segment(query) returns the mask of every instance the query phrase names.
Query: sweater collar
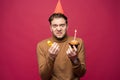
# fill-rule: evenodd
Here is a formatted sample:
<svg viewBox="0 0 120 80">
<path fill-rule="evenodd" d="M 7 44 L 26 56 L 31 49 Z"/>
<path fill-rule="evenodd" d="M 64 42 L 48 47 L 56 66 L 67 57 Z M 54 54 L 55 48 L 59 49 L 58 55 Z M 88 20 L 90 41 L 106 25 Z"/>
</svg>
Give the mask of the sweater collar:
<svg viewBox="0 0 120 80">
<path fill-rule="evenodd" d="M 56 37 L 52 36 L 52 40 L 59 43 L 67 41 L 68 37 L 67 34 L 61 39 L 57 39 Z"/>
</svg>

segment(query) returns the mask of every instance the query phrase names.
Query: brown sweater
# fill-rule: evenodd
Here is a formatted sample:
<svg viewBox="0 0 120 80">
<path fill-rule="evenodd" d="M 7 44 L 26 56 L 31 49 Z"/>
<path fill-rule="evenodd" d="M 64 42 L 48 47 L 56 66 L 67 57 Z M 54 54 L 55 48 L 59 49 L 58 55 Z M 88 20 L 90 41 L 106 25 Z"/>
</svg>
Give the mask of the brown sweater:
<svg viewBox="0 0 120 80">
<path fill-rule="evenodd" d="M 68 37 L 68 36 L 66 37 L 62 40 L 57 40 L 54 38 L 53 37 L 51 38 L 46 39 L 38 43 L 37 48 L 38 66 L 39 64 L 39 72 L 42 80 L 79 80 L 81 76 L 82 77 L 85 73 L 86 71 L 85 60 L 84 45 L 82 39 L 78 38 L 75 40 L 79 41 L 80 44 L 78 46 L 78 52 L 77 50 L 78 55 L 79 63 L 75 65 L 75 63 L 74 65 L 68 57 L 66 53 L 66 49 L 67 51 L 69 44 L 68 44 L 72 39 L 73 41 L 73 37 Z M 52 61 L 49 57 L 49 55 L 48 51 L 49 47 L 47 43 L 48 39 L 49 40 L 53 42 L 57 42 L 59 44 L 60 48 L 59 52 L 55 60 L 56 61 Z"/>
</svg>

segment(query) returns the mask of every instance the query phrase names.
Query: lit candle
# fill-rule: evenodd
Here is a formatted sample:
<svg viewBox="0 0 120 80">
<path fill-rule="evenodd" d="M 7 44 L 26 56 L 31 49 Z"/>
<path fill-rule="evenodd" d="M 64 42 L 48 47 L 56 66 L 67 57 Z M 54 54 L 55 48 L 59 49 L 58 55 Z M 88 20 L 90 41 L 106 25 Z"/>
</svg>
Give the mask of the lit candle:
<svg viewBox="0 0 120 80">
<path fill-rule="evenodd" d="M 75 28 L 74 37 L 74 41 L 76 39 L 76 35 L 77 31 Z"/>
</svg>

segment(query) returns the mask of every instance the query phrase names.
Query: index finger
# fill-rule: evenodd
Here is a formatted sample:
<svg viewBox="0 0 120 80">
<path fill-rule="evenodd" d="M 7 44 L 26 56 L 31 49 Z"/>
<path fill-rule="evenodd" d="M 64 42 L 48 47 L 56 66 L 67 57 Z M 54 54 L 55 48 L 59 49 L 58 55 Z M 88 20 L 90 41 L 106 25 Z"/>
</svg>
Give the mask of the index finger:
<svg viewBox="0 0 120 80">
<path fill-rule="evenodd" d="M 77 51 L 77 49 L 74 45 L 73 48 L 76 53 Z"/>
</svg>

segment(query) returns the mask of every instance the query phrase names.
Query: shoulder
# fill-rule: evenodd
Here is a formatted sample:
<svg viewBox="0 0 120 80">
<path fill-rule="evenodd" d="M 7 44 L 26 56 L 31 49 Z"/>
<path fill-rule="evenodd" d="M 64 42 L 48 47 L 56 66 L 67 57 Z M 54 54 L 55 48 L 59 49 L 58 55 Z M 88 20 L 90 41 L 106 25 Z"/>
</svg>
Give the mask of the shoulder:
<svg viewBox="0 0 120 80">
<path fill-rule="evenodd" d="M 78 41 L 83 44 L 84 42 L 82 38 L 77 38 Z"/>
<path fill-rule="evenodd" d="M 47 45 L 47 41 L 51 39 L 52 38 L 49 38 L 42 40 L 37 43 L 37 47 L 40 46 L 38 47 L 42 46 L 46 46 Z"/>
</svg>

